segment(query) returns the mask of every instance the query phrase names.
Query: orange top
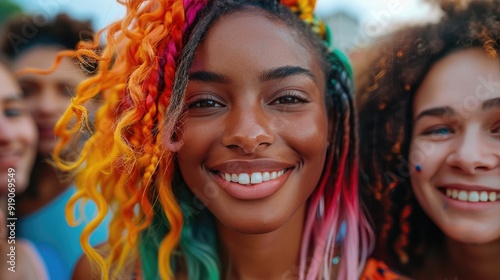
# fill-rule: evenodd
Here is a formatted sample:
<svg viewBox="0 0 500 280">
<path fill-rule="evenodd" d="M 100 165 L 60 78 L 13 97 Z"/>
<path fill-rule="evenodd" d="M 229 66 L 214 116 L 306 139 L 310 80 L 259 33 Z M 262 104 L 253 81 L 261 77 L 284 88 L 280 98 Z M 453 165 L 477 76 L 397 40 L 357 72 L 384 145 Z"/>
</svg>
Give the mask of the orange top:
<svg viewBox="0 0 500 280">
<path fill-rule="evenodd" d="M 384 262 L 374 259 L 369 259 L 366 264 L 362 275 L 360 280 L 397 280 L 402 279 L 400 275 L 391 270 Z"/>
</svg>

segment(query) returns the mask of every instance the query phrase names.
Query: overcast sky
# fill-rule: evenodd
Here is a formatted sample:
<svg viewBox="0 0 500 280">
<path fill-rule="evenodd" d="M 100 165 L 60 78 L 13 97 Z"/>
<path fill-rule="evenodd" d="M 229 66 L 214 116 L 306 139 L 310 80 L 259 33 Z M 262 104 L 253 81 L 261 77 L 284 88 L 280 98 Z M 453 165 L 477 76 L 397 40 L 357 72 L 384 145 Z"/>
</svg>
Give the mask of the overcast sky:
<svg viewBox="0 0 500 280">
<path fill-rule="evenodd" d="M 432 14 L 428 5 L 422 4 L 420 0 L 317 0 L 317 5 L 316 9 L 319 16 L 324 16 L 339 10 L 344 11 L 358 18 L 361 22 L 382 20 L 385 21 L 398 22 L 412 20 L 427 20 Z M 69 13 L 75 17 L 81 19 L 91 19 L 95 27 L 99 29 L 122 16 L 124 12 L 124 8 L 117 4 L 116 0 L 16 0 L 16 2 L 22 5 L 24 9 L 30 12 L 52 15 L 62 11 Z"/>
</svg>

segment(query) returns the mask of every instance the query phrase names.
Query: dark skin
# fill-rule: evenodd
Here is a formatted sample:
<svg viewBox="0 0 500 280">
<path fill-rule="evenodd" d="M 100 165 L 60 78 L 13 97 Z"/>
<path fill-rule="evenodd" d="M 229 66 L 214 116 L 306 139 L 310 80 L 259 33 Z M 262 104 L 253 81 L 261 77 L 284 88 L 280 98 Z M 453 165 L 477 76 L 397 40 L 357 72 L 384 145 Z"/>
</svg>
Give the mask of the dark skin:
<svg viewBox="0 0 500 280">
<path fill-rule="evenodd" d="M 208 194 L 207 206 L 216 218 L 223 263 L 222 273 L 226 279 L 280 279 L 298 267 L 302 232 L 306 210 L 306 202 L 320 178 L 326 155 L 328 125 L 324 93 L 324 80 L 321 67 L 309 50 L 297 41 L 297 36 L 287 28 L 267 18 L 253 13 L 245 12 L 226 16 L 212 26 L 204 42 L 199 46 L 191 70 L 191 76 L 186 92 L 186 101 L 189 108 L 183 123 L 183 139 L 184 145 L 178 153 L 179 166 L 188 186 L 197 194 Z M 250 184 L 242 181 L 241 175 L 279 171 L 283 169 L 287 171 L 275 179 Z M 239 182 L 228 182 L 224 174 L 239 174 Z M 214 191 L 213 195 L 206 193 L 207 187 Z"/>
<path fill-rule="evenodd" d="M 223 279 L 281 279 L 285 275 L 297 275 L 307 199 L 316 186 L 323 168 L 328 143 L 329 127 L 324 99 L 325 84 L 322 69 L 310 50 L 297 42 L 297 37 L 288 28 L 265 17 L 251 13 L 227 15 L 212 26 L 204 42 L 200 45 L 190 72 L 199 74 L 192 75 L 186 91 L 186 102 L 190 108 L 182 128 L 184 145 L 178 153 L 181 172 L 188 174 L 186 182 L 196 193 L 204 193 L 204 186 L 216 187 L 217 195 L 210 197 L 207 206 L 217 219 Z M 225 190 L 219 174 L 225 172 L 246 173 L 287 170 L 275 179 L 246 186 L 231 182 L 233 188 L 254 188 L 259 195 L 248 195 L 239 190 L 233 192 Z M 73 279 L 88 279 L 89 260 L 81 260 L 78 264 Z M 278 182 L 279 187 L 269 193 L 260 189 L 267 189 L 266 182 Z M 175 278 L 187 277 L 182 271 Z M 211 125 L 204 125 L 207 120 Z"/>
</svg>

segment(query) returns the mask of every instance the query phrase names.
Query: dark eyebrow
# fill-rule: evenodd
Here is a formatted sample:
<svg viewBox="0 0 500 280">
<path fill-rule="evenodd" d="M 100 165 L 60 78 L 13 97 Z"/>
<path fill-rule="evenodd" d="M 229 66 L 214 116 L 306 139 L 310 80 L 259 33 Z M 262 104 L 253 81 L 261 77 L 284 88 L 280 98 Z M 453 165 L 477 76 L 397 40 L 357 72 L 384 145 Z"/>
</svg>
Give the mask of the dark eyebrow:
<svg viewBox="0 0 500 280">
<path fill-rule="evenodd" d="M 423 117 L 428 116 L 444 117 L 448 117 L 456 114 L 456 113 L 452 108 L 448 106 L 443 106 L 445 107 L 439 107 L 428 109 L 423 111 L 414 118 L 414 123 Z"/>
<path fill-rule="evenodd" d="M 483 110 L 486 110 L 491 109 L 495 107 L 500 108 L 500 96 L 499 98 L 495 98 L 489 99 L 483 102 L 482 107 Z"/>
<path fill-rule="evenodd" d="M 284 67 L 280 67 L 274 68 L 260 75 L 259 79 L 262 81 L 266 81 L 285 78 L 288 77 L 298 75 L 304 75 L 309 77 L 316 81 L 316 78 L 312 72 L 307 69 L 297 66 L 282 66 Z"/>
<path fill-rule="evenodd" d="M 197 71 L 189 73 L 189 80 L 194 81 L 210 82 L 228 84 L 230 81 L 229 77 L 223 75 L 208 71 Z"/>
</svg>

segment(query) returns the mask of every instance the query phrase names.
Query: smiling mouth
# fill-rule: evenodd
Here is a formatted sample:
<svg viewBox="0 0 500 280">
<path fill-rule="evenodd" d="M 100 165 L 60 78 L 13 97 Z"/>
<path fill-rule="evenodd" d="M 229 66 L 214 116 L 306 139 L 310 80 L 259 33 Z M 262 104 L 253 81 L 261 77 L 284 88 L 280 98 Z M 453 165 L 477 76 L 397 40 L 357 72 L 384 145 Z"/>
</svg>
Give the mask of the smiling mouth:
<svg viewBox="0 0 500 280">
<path fill-rule="evenodd" d="M 276 179 L 284 175 L 290 168 L 285 168 L 285 169 L 278 171 L 252 172 L 254 173 L 229 173 L 217 171 L 216 174 L 227 182 L 231 182 L 236 183 L 247 186 L 269 181 Z"/>
<path fill-rule="evenodd" d="M 500 192 L 492 191 L 470 191 L 459 189 L 449 188 L 444 189 L 440 190 L 449 198 L 465 202 L 493 202 L 497 201 L 500 197 Z"/>
</svg>

